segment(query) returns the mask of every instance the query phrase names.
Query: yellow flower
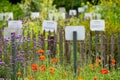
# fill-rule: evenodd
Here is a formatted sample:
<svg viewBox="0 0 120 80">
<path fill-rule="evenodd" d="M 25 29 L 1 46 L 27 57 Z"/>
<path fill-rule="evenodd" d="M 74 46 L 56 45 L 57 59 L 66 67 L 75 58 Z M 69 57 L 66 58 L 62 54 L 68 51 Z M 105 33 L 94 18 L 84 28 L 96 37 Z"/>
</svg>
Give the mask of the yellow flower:
<svg viewBox="0 0 120 80">
<path fill-rule="evenodd" d="M 98 65 L 97 63 L 93 66 L 98 67 L 99 67 L 99 63 Z"/>
<path fill-rule="evenodd" d="M 90 4 L 88 0 L 87 3 L 88 6 Z"/>
<path fill-rule="evenodd" d="M 90 64 L 87 66 L 92 67 L 93 67 L 93 64 Z"/>
<path fill-rule="evenodd" d="M 78 80 L 84 80 L 82 78 L 78 78 Z"/>
<path fill-rule="evenodd" d="M 34 78 L 35 77 L 31 76 L 30 75 L 29 80 L 34 80 Z"/>
<path fill-rule="evenodd" d="M 67 76 L 67 73 L 64 73 L 63 76 Z"/>
<path fill-rule="evenodd" d="M 18 72 L 17 75 L 20 76 L 22 75 L 22 72 Z"/>
<path fill-rule="evenodd" d="M 49 69 L 50 71 L 54 71 L 54 67 L 50 67 Z"/>
</svg>

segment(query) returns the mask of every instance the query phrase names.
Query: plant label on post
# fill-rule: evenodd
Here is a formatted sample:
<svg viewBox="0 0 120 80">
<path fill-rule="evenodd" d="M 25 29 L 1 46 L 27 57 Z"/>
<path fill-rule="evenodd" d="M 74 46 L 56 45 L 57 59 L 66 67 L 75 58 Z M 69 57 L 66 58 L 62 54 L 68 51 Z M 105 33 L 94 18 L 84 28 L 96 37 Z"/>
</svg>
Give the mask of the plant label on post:
<svg viewBox="0 0 120 80">
<path fill-rule="evenodd" d="M 60 7 L 59 10 L 59 12 L 61 12 L 65 13 L 66 11 L 65 7 Z"/>
<path fill-rule="evenodd" d="M 8 21 L 8 27 L 11 28 L 22 28 L 22 21 L 20 20 L 14 20 L 12 21 Z"/>
<path fill-rule="evenodd" d="M 76 77 L 77 67 L 77 40 L 84 40 L 85 38 L 85 28 L 82 26 L 67 26 L 65 29 L 65 36 L 66 40 L 73 40 L 73 49 L 74 53 L 73 51 L 74 57 L 74 71 Z"/>
<path fill-rule="evenodd" d="M 84 40 L 85 38 L 85 30 L 84 26 L 67 26 L 65 29 L 65 39 L 68 40 L 73 40 L 73 36 L 71 35 L 73 35 L 73 31 L 76 31 L 77 33 L 77 40 Z"/>
<path fill-rule="evenodd" d="M 59 18 L 66 19 L 66 14 L 62 12 L 60 12 L 59 17 Z"/>
<path fill-rule="evenodd" d="M 53 20 L 55 11 L 54 10 L 50 10 L 48 16 L 49 20 Z"/>
<path fill-rule="evenodd" d="M 84 5 L 84 9 L 88 9 L 88 5 Z"/>
<path fill-rule="evenodd" d="M 85 14 L 84 18 L 87 19 L 92 19 L 92 14 L 90 13 L 85 13 Z"/>
<path fill-rule="evenodd" d="M 3 13 L 0 13 L 0 21 L 4 20 L 3 19 Z"/>
<path fill-rule="evenodd" d="M 79 13 L 83 13 L 85 10 L 83 7 L 79 7 L 78 10 Z"/>
<path fill-rule="evenodd" d="M 42 30 L 45 31 L 43 30 L 48 31 L 54 32 L 55 31 L 56 33 L 57 29 L 57 22 L 55 21 L 44 20 L 42 26 Z"/>
<path fill-rule="evenodd" d="M 16 37 L 16 42 L 22 42 L 23 37 L 22 36 L 23 30 L 20 28 L 13 28 L 5 27 L 4 30 L 4 39 L 11 40 L 11 33 L 15 33 Z"/>
<path fill-rule="evenodd" d="M 5 20 L 8 20 L 6 21 L 13 19 L 13 12 L 6 12 L 8 13 L 4 13 Z"/>
<path fill-rule="evenodd" d="M 40 16 L 39 12 L 31 12 L 31 18 L 36 19 L 34 18 L 39 18 L 39 14 Z"/>
<path fill-rule="evenodd" d="M 61 17 L 64 19 L 66 19 L 66 14 L 65 13 L 61 13 L 61 14 L 60 18 Z"/>
<path fill-rule="evenodd" d="M 99 6 L 97 5 L 96 4 L 96 9 L 97 11 L 100 10 Z"/>
<path fill-rule="evenodd" d="M 54 20 L 57 21 L 58 21 L 58 20 L 60 16 L 60 14 L 58 13 L 54 13 Z"/>
<path fill-rule="evenodd" d="M 60 18 L 65 19 L 66 18 L 66 14 L 62 12 L 58 13 L 55 13 L 54 18 L 55 21 L 58 21 Z"/>
<path fill-rule="evenodd" d="M 75 10 L 69 10 L 69 15 L 72 16 L 76 16 L 77 15 L 77 11 Z"/>
<path fill-rule="evenodd" d="M 101 14 L 97 14 L 95 15 L 97 19 L 101 19 Z"/>
<path fill-rule="evenodd" d="M 93 31 L 104 31 L 105 29 L 105 21 L 103 20 L 91 20 L 90 23 L 90 30 Z"/>
</svg>

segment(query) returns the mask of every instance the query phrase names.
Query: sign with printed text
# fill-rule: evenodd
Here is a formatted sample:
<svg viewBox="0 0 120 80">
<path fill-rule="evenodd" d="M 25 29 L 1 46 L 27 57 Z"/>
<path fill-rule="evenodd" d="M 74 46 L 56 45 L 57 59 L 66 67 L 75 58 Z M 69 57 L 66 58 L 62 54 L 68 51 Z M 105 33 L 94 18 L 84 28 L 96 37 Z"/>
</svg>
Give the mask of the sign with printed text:
<svg viewBox="0 0 120 80">
<path fill-rule="evenodd" d="M 85 11 L 86 10 L 82 7 L 79 7 L 78 10 L 79 13 L 81 13 Z"/>
<path fill-rule="evenodd" d="M 84 26 L 66 26 L 65 31 L 65 39 L 68 40 L 73 40 L 73 32 L 76 31 L 77 33 L 77 40 L 84 40 L 85 38 L 85 30 Z"/>
<path fill-rule="evenodd" d="M 16 36 L 21 36 L 21 38 L 20 38 L 16 40 L 17 42 L 22 40 L 22 36 L 23 31 L 20 27 L 19 29 L 17 28 L 13 28 L 5 27 L 4 30 L 4 39 L 12 40 L 11 39 L 11 33 L 15 33 Z"/>
<path fill-rule="evenodd" d="M 22 28 L 22 21 L 20 20 L 14 20 L 12 21 L 8 21 L 8 27 L 11 28 Z"/>
<path fill-rule="evenodd" d="M 39 18 L 40 14 L 39 16 L 39 12 L 31 12 L 31 18 Z"/>
<path fill-rule="evenodd" d="M 104 31 L 105 29 L 105 21 L 103 20 L 91 20 L 90 23 L 90 30 L 93 31 Z"/>
<path fill-rule="evenodd" d="M 44 20 L 42 26 L 42 30 L 45 31 L 43 30 L 48 31 L 54 32 L 55 31 L 56 33 L 57 29 L 57 22 L 55 21 Z"/>
<path fill-rule="evenodd" d="M 69 15 L 73 16 L 77 15 L 77 11 L 75 10 L 69 10 Z"/>
</svg>

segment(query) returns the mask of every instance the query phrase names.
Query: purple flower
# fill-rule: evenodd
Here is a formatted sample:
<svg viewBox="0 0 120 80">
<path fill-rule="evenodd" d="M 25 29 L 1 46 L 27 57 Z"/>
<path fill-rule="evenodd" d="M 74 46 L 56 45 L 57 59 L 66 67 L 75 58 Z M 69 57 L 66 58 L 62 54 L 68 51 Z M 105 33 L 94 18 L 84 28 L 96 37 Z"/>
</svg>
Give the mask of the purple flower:
<svg viewBox="0 0 120 80">
<path fill-rule="evenodd" d="M 0 62 L 0 65 L 5 65 L 5 62 Z"/>
<path fill-rule="evenodd" d="M 16 38 L 17 39 L 21 38 L 21 35 L 17 35 L 15 36 Z"/>
<path fill-rule="evenodd" d="M 34 46 L 34 49 L 36 49 L 36 46 Z"/>
<path fill-rule="evenodd" d="M 30 42 L 30 38 L 28 38 L 27 41 Z"/>
<path fill-rule="evenodd" d="M 2 48 L 0 48 L 0 52 L 2 52 Z"/>
<path fill-rule="evenodd" d="M 0 80 L 4 80 L 4 78 L 0 78 Z"/>
<path fill-rule="evenodd" d="M 11 37 L 14 38 L 16 37 L 15 33 L 11 33 Z"/>
<path fill-rule="evenodd" d="M 8 39 L 6 38 L 3 39 L 5 40 L 3 41 L 8 42 Z"/>
</svg>

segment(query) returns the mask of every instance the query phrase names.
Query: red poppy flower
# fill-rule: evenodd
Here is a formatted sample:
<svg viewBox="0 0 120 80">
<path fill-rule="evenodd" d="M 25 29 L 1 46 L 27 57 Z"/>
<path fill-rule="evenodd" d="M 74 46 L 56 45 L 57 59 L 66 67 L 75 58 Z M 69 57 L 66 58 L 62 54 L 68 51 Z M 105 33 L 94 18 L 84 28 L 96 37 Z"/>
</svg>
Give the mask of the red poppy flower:
<svg viewBox="0 0 120 80">
<path fill-rule="evenodd" d="M 40 68 L 41 71 L 45 72 L 46 70 L 46 69 L 45 65 L 41 65 Z"/>
<path fill-rule="evenodd" d="M 53 58 L 52 61 L 53 63 L 57 63 L 57 58 Z"/>
<path fill-rule="evenodd" d="M 94 80 L 98 80 L 95 76 Z"/>
<path fill-rule="evenodd" d="M 55 70 L 54 67 L 50 67 L 49 69 L 50 71 L 54 71 Z"/>
<path fill-rule="evenodd" d="M 67 76 L 67 73 L 64 73 L 63 76 Z"/>
<path fill-rule="evenodd" d="M 38 58 L 41 60 L 45 60 L 45 56 L 42 55 Z"/>
<path fill-rule="evenodd" d="M 97 57 L 95 61 L 98 63 L 100 63 L 102 61 L 98 58 Z"/>
<path fill-rule="evenodd" d="M 50 74 L 55 74 L 55 72 L 54 71 L 50 71 Z"/>
<path fill-rule="evenodd" d="M 38 66 L 36 64 L 32 64 L 32 70 L 38 70 Z"/>
<path fill-rule="evenodd" d="M 108 74 L 110 72 L 106 69 L 102 69 L 100 72 L 102 73 L 100 74 Z"/>
<path fill-rule="evenodd" d="M 22 72 L 18 72 L 17 75 L 20 76 L 22 75 Z"/>
<path fill-rule="evenodd" d="M 115 64 L 116 62 L 116 60 L 112 59 L 114 60 L 110 60 L 112 61 L 110 62 Z"/>
<path fill-rule="evenodd" d="M 45 51 L 41 49 L 39 50 L 38 51 L 39 54 L 43 54 L 44 52 Z"/>
</svg>

